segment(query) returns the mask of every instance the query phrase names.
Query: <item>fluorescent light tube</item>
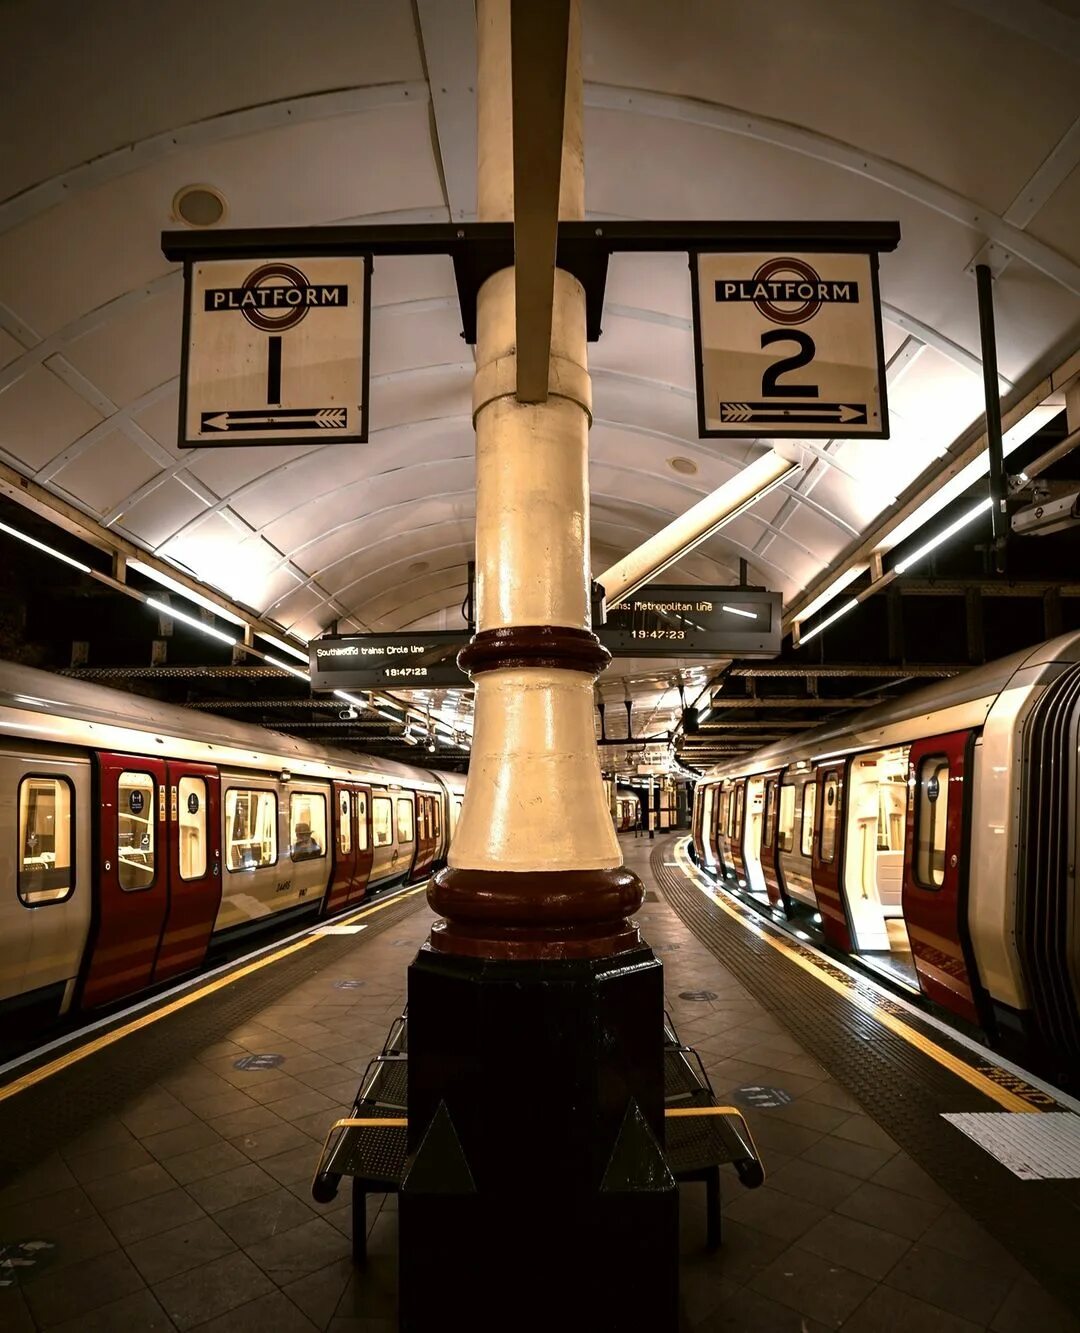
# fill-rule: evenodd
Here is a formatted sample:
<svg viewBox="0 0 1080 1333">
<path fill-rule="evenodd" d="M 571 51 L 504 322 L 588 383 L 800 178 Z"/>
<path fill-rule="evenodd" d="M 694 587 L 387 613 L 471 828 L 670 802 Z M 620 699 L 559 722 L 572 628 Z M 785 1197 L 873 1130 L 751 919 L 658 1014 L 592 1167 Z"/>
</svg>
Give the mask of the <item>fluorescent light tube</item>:
<svg viewBox="0 0 1080 1333">
<path fill-rule="evenodd" d="M 204 623 L 200 620 L 154 598 L 147 598 L 147 604 L 164 615 L 188 625 L 211 637 L 230 645 L 235 645 L 238 641 L 233 637 L 215 628 Z"/>
</svg>

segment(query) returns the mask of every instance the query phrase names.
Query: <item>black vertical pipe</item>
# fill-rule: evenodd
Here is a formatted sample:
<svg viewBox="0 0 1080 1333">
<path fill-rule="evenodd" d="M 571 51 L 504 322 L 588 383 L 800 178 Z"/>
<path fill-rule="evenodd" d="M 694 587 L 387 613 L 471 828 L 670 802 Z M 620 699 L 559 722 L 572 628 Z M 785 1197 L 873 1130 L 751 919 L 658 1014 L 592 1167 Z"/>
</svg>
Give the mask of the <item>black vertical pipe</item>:
<svg viewBox="0 0 1080 1333">
<path fill-rule="evenodd" d="M 1005 508 L 1002 434 L 991 270 L 987 264 L 978 264 L 975 268 L 977 285 L 985 406 L 986 429 L 990 464 L 990 489 L 992 532 L 995 570 L 1000 573 L 1004 572 L 1007 519 Z"/>
</svg>

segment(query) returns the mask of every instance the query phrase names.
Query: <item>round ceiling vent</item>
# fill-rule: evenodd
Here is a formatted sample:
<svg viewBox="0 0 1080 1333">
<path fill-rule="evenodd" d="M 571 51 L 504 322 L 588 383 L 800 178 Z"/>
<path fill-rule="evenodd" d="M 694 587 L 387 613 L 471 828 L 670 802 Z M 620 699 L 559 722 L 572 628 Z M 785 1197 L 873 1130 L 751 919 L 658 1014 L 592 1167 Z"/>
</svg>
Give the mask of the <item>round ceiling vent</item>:
<svg viewBox="0 0 1080 1333">
<path fill-rule="evenodd" d="M 175 218 L 193 227 L 210 227 L 220 222 L 225 217 L 226 207 L 225 200 L 221 193 L 212 186 L 204 185 L 192 185 L 181 188 L 173 198 L 173 214 Z"/>
<path fill-rule="evenodd" d="M 693 460 L 682 456 L 678 456 L 668 460 L 670 467 L 676 472 L 683 475 L 695 475 L 698 471 L 698 466 Z"/>
</svg>

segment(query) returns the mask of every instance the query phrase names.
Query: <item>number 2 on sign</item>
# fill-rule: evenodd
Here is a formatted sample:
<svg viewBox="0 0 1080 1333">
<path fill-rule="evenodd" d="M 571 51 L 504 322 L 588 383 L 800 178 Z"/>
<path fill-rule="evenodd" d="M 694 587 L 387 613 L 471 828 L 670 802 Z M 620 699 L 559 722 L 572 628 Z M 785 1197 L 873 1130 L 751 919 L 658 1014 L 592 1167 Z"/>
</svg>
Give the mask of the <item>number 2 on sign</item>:
<svg viewBox="0 0 1080 1333">
<path fill-rule="evenodd" d="M 761 383 L 763 397 L 819 397 L 819 387 L 815 384 L 778 384 L 779 377 L 810 364 L 816 353 L 816 344 L 811 336 L 799 330 L 776 329 L 761 334 L 761 344 L 762 350 L 775 343 L 784 342 L 796 344 L 800 349 L 795 355 L 782 358 L 771 365 L 763 373 Z"/>
</svg>

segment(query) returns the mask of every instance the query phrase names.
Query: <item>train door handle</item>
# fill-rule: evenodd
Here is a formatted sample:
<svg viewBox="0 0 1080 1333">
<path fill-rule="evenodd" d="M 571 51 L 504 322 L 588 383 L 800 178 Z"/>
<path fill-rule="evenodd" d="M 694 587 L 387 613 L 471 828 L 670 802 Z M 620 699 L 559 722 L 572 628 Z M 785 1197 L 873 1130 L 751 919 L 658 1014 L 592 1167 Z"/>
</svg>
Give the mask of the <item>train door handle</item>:
<svg viewBox="0 0 1080 1333">
<path fill-rule="evenodd" d="M 391 860 L 392 864 L 396 863 L 399 858 L 400 852 L 395 848 L 392 854 Z"/>
<path fill-rule="evenodd" d="M 958 864 L 958 858 L 957 854 L 951 854 L 949 862 L 951 868 L 956 868 Z"/>
</svg>

